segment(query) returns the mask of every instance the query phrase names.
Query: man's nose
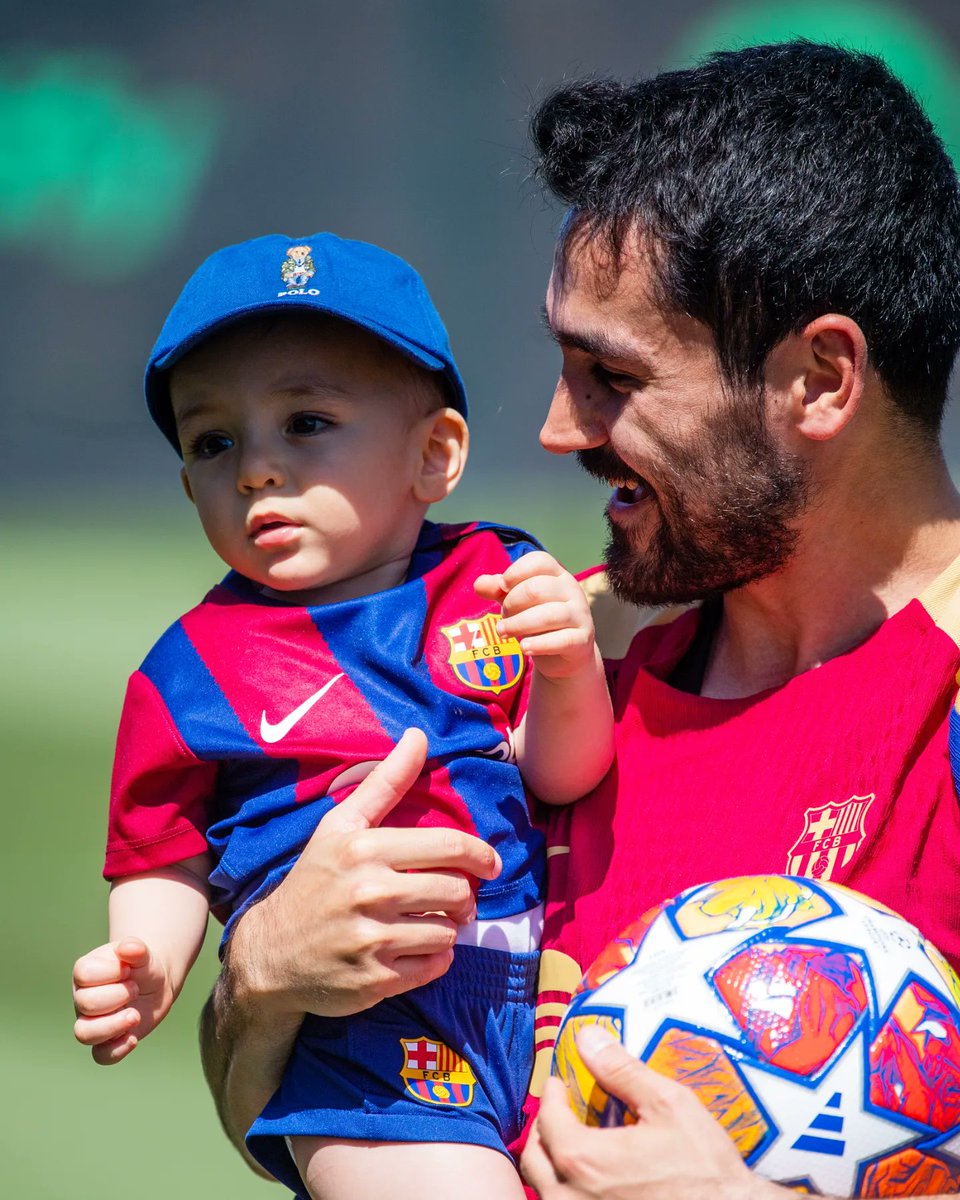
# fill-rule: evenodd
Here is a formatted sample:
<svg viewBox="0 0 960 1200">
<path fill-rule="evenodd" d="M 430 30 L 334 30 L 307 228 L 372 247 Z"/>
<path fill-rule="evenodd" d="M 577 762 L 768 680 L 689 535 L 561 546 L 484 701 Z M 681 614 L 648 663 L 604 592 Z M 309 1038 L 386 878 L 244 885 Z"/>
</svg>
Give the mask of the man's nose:
<svg viewBox="0 0 960 1200">
<path fill-rule="evenodd" d="M 283 486 L 284 480 L 284 471 L 280 458 L 265 442 L 255 439 L 250 439 L 243 442 L 238 460 L 237 479 L 237 488 L 243 495 L 266 488 Z"/>
<path fill-rule="evenodd" d="M 575 395 L 562 375 L 558 380 L 546 419 L 539 434 L 541 445 L 550 453 L 563 454 L 595 447 L 607 443 L 606 433 L 599 422 L 589 397 L 581 398 Z"/>
</svg>

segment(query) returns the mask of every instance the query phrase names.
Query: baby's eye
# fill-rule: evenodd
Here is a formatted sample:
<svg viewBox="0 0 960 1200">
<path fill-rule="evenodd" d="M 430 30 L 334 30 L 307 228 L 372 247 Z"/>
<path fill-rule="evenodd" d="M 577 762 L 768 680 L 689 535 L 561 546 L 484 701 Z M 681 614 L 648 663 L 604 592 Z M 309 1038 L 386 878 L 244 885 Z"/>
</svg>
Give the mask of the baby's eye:
<svg viewBox="0 0 960 1200">
<path fill-rule="evenodd" d="M 195 437 L 190 446 L 190 452 L 191 456 L 204 459 L 212 458 L 234 446 L 232 438 L 223 433 L 215 432 L 207 432 Z"/>
<path fill-rule="evenodd" d="M 312 436 L 321 432 L 330 425 L 330 421 L 316 413 L 296 413 L 288 420 L 288 432 L 295 436 Z"/>
</svg>

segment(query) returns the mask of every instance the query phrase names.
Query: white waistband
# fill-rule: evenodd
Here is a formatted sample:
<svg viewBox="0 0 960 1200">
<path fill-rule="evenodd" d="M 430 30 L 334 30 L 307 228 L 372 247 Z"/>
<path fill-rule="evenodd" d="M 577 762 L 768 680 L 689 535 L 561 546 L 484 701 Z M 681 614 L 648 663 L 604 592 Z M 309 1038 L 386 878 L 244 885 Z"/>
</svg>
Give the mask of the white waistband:
<svg viewBox="0 0 960 1200">
<path fill-rule="evenodd" d="M 510 952 L 530 952 L 539 948 L 543 930 L 544 916 L 543 904 L 516 915 L 488 920 L 476 920 L 459 928 L 456 940 L 458 944 Z"/>
</svg>

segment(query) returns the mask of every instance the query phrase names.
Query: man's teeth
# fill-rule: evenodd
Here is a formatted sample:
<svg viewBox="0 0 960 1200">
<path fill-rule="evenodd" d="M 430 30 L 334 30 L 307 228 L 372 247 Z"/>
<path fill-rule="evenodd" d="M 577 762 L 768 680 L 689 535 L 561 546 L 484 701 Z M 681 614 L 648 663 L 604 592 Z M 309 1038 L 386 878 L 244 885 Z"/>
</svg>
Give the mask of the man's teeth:
<svg viewBox="0 0 960 1200">
<path fill-rule="evenodd" d="M 637 489 L 639 485 L 637 481 L 618 479 L 614 478 L 607 481 L 613 489 L 625 489 L 633 491 Z"/>
</svg>

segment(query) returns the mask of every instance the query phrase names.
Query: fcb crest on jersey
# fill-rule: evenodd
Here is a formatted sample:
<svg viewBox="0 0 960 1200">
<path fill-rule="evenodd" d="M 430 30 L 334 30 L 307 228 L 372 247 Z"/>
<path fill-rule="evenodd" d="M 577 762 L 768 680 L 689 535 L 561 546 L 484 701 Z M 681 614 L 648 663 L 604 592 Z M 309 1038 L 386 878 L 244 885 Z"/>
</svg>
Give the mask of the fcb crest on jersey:
<svg viewBox="0 0 960 1200">
<path fill-rule="evenodd" d="M 500 617 L 497 613 L 473 619 L 462 619 L 455 624 L 440 627 L 450 645 L 448 661 L 459 680 L 470 688 L 497 693 L 514 686 L 522 677 L 524 666 L 524 656 L 516 638 L 500 638 L 495 630 Z"/>
<path fill-rule="evenodd" d="M 406 1091 L 416 1099 L 428 1104 L 464 1107 L 472 1102 L 476 1078 L 470 1066 L 463 1057 L 442 1042 L 422 1037 L 400 1039 L 404 1055 L 404 1064 L 400 1072 Z"/>
<path fill-rule="evenodd" d="M 854 796 L 844 803 L 824 805 L 807 809 L 804 814 L 805 826 L 800 836 L 788 853 L 785 873 L 825 881 L 830 880 L 836 867 L 843 868 L 848 864 L 866 836 L 864 824 L 867 813 L 875 798 L 875 794 Z"/>
</svg>

